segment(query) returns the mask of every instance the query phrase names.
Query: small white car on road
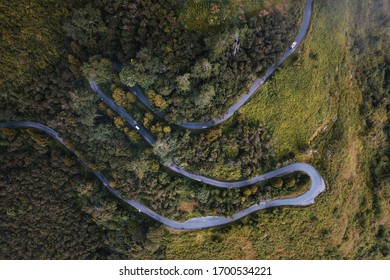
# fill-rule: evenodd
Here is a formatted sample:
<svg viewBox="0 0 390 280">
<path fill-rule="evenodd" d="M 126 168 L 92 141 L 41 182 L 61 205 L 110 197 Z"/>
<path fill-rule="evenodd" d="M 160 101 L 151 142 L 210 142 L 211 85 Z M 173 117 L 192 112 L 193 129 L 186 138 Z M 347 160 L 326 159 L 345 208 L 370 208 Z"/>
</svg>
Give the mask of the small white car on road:
<svg viewBox="0 0 390 280">
<path fill-rule="evenodd" d="M 139 126 L 135 125 L 136 130 L 140 130 Z"/>
<path fill-rule="evenodd" d="M 294 49 L 296 47 L 297 43 L 295 40 L 290 47 L 290 49 Z"/>
</svg>

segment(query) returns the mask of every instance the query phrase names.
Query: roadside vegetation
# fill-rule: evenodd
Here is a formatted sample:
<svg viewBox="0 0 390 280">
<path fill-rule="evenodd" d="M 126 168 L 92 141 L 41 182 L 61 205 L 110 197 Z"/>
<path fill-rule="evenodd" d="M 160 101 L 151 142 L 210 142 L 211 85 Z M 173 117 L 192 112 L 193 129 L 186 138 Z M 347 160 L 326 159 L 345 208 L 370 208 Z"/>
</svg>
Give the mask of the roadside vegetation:
<svg viewBox="0 0 390 280">
<path fill-rule="evenodd" d="M 185 179 L 169 172 L 163 165 L 170 160 L 191 171 L 222 180 L 242 180 L 300 160 L 310 163 L 323 175 L 328 189 L 309 207 L 284 207 L 261 211 L 225 227 L 192 232 L 175 232 L 164 227 L 112 198 L 70 155 L 46 135 L 33 130 L 0 129 L 0 231 L 19 238 L 2 238 L 0 258 L 9 258 L 8 249 L 21 258 L 235 259 L 389 258 L 389 91 L 389 5 L 384 0 L 362 1 L 314 1 L 312 23 L 307 38 L 289 59 L 237 114 L 221 126 L 201 132 L 190 132 L 167 125 L 139 104 L 127 86 L 141 84 L 154 106 L 174 121 L 208 119 L 219 114 L 236 101 L 254 78 L 266 69 L 290 43 L 300 23 L 304 1 L 254 1 L 249 5 L 244 1 L 184 1 L 178 6 L 175 1 L 68 1 L 62 4 L 49 0 L 0 3 L 0 24 L 4 41 L 0 41 L 0 115 L 1 121 L 25 120 L 42 122 L 57 130 L 63 138 L 91 167 L 104 173 L 113 185 L 124 197 L 138 200 L 165 216 L 179 220 L 205 215 L 229 215 L 260 200 L 296 195 L 306 190 L 309 183 L 307 176 L 297 173 L 237 190 L 221 190 Z M 158 144 L 150 148 L 142 138 L 88 89 L 87 78 L 95 79 L 107 93 L 156 136 Z M 29 241 L 25 233 L 26 224 L 37 222 L 43 230 L 29 230 Z M 71 242 L 60 242 L 61 231 L 66 234 L 74 230 Z M 117 61 L 125 66 L 119 74 L 113 71 L 111 61 Z M 70 225 L 71 218 L 83 225 Z M 47 246 L 36 246 L 48 238 Z M 55 230 L 52 238 L 47 229 Z M 42 204 L 46 212 L 37 210 Z M 47 224 L 56 221 L 56 227 Z"/>
<path fill-rule="evenodd" d="M 389 183 L 386 176 L 389 168 L 388 153 L 388 142 L 389 90 L 388 23 L 385 19 L 390 11 L 386 1 L 372 1 L 368 3 L 342 1 L 329 3 L 314 1 L 314 11 L 311 30 L 295 56 L 289 60 L 240 112 L 241 117 L 253 123 L 263 125 L 272 135 L 270 148 L 275 152 L 276 162 L 286 159 L 294 161 L 304 160 L 313 164 L 323 175 L 327 185 L 327 191 L 317 199 L 315 206 L 304 208 L 281 208 L 260 212 L 249 219 L 225 229 L 181 234 L 167 237 L 167 257 L 172 259 L 227 258 L 235 259 L 238 255 L 232 255 L 232 244 L 238 244 L 236 251 L 244 259 L 353 258 L 389 258 L 389 224 L 387 200 Z"/>
</svg>

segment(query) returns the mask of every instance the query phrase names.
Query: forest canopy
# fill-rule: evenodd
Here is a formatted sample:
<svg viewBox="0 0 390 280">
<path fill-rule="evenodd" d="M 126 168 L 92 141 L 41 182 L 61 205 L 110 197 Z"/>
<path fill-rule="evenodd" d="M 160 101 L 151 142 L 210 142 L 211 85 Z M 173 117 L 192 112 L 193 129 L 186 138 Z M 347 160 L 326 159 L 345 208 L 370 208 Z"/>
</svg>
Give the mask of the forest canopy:
<svg viewBox="0 0 390 280">
<path fill-rule="evenodd" d="M 127 199 L 136 199 L 167 218 L 179 220 L 208 215 L 228 216 L 260 201 L 298 195 L 307 189 L 310 178 L 299 172 L 239 189 L 223 190 L 173 174 L 165 166 L 170 161 L 191 172 L 227 181 L 246 179 L 297 161 L 309 162 L 319 169 L 329 187 L 324 195 L 318 198 L 315 207 L 269 209 L 222 228 L 175 235 L 148 217 L 113 198 L 75 157 L 48 136 L 33 129 L 0 129 L 0 231 L 5 235 L 0 241 L 0 258 L 223 258 L 388 258 L 389 246 L 388 212 L 389 152 L 389 82 L 388 5 L 386 1 L 314 1 L 312 23 L 307 37 L 295 52 L 248 103 L 222 125 L 202 131 L 188 131 L 169 124 L 140 103 L 131 87 L 139 86 L 155 109 L 172 122 L 203 121 L 220 116 L 246 92 L 252 81 L 261 76 L 291 44 L 302 19 L 304 0 L 221 0 L 91 0 L 0 1 L 0 121 L 36 121 L 52 127 L 90 168 L 105 175 L 114 189 Z M 156 145 L 150 147 L 140 135 L 91 91 L 88 80 L 97 82 L 100 88 L 156 137 Z M 251 248 L 248 255 L 242 253 L 242 248 Z"/>
</svg>

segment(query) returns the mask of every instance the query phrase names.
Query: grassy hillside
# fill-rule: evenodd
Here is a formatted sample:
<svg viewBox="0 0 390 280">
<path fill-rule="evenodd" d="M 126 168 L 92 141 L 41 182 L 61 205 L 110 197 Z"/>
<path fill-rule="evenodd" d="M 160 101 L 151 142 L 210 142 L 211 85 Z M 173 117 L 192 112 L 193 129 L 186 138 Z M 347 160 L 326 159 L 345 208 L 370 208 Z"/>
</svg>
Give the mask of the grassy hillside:
<svg viewBox="0 0 390 280">
<path fill-rule="evenodd" d="M 335 2 L 315 1 L 311 28 L 307 38 L 294 57 L 289 60 L 240 112 L 241 116 L 255 123 L 262 124 L 273 132 L 272 147 L 280 159 L 287 158 L 297 161 L 303 160 L 312 163 L 323 175 L 327 185 L 327 191 L 317 199 L 316 204 L 305 208 L 281 208 L 258 213 L 238 224 L 224 229 L 185 233 L 167 236 L 167 257 L 173 259 L 213 259 L 258 258 L 262 259 L 337 258 L 387 258 L 389 242 L 388 192 L 385 187 L 389 184 L 375 179 L 376 152 L 386 146 L 385 137 L 376 137 L 374 146 L 373 135 L 383 134 L 383 122 L 375 128 L 376 133 L 367 131 L 366 122 L 367 115 L 362 114 L 361 110 L 364 100 L 364 94 L 358 84 L 354 71 L 357 62 L 353 59 L 350 33 L 356 33 L 354 26 L 365 16 L 373 16 L 368 13 L 354 17 L 362 10 L 369 9 L 369 3 L 364 7 L 359 7 L 356 1 L 345 0 Z"/>
<path fill-rule="evenodd" d="M 386 0 L 360 1 L 349 0 L 333 1 L 314 0 L 312 25 L 304 42 L 290 58 L 239 112 L 222 126 L 199 133 L 190 133 L 168 126 L 136 103 L 133 94 L 122 89 L 118 76 L 113 75 L 116 85 L 106 84 L 106 91 L 113 90 L 114 100 L 129 102 L 126 108 L 161 140 L 174 144 L 174 160 L 195 172 L 226 180 L 245 178 L 297 161 L 308 162 L 318 169 L 326 181 L 327 189 L 311 207 L 285 207 L 261 211 L 226 227 L 190 232 L 170 231 L 141 213 L 118 202 L 93 179 L 87 177 L 79 163 L 50 139 L 35 131 L 21 132 L 5 129 L 0 132 L 0 227 L 5 236 L 1 241 L 0 257 L 37 258 L 119 258 L 150 259 L 290 259 L 389 258 L 389 177 L 389 22 L 390 7 Z M 276 42 L 290 43 L 283 33 L 295 25 L 304 0 L 290 10 L 292 0 L 252 1 L 207 1 L 197 0 L 180 6 L 174 1 L 133 0 L 131 6 L 112 0 L 84 1 L 22 0 L 16 3 L 0 2 L 0 90 L 0 115 L 3 121 L 20 119 L 43 122 L 51 126 L 97 170 L 101 170 L 124 197 L 139 199 L 163 215 L 179 219 L 206 214 L 229 214 L 257 200 L 260 195 L 287 195 L 280 179 L 273 182 L 280 187 L 278 192 L 268 191 L 266 185 L 252 186 L 238 191 L 221 191 L 167 172 L 144 141 L 89 91 L 82 73 L 102 71 L 108 82 L 111 78 L 108 59 L 124 62 L 139 58 L 142 78 L 149 82 L 149 67 L 164 83 L 185 86 L 186 74 L 176 78 L 180 63 L 191 64 L 211 50 L 203 41 L 206 32 L 218 32 L 223 43 L 226 26 L 235 25 L 242 12 L 251 16 L 247 23 L 276 36 Z M 238 70 L 230 44 L 221 50 L 213 43 L 222 60 L 231 59 L 235 78 L 249 79 L 246 73 L 253 73 L 247 64 L 269 63 L 256 56 L 265 48 L 274 55 L 284 49 L 270 41 L 265 45 L 260 40 L 242 47 L 250 56 L 241 62 L 244 71 Z M 189 110 L 196 108 L 190 95 L 176 100 L 162 89 L 163 96 L 151 90 L 160 109 L 168 101 Z M 219 102 L 205 98 L 213 112 L 236 100 L 235 92 L 243 88 L 220 82 L 233 93 Z M 154 70 L 160 66 L 144 47 L 154 47 L 156 56 L 164 55 L 163 63 L 172 70 L 172 77 Z M 190 69 L 200 87 L 204 73 L 199 64 Z M 218 72 L 215 76 L 208 82 L 214 82 L 228 71 Z M 270 14 L 271 1 L 280 13 Z M 96 62 L 96 68 L 87 68 L 89 59 Z M 299 180 L 284 178 L 286 184 Z M 213 22 L 203 23 L 212 14 Z M 191 23 L 194 14 L 200 17 Z M 43 164 L 32 168 L 37 161 Z M 156 44 L 157 38 L 165 44 Z M 179 14 L 171 13 L 178 8 Z"/>
</svg>

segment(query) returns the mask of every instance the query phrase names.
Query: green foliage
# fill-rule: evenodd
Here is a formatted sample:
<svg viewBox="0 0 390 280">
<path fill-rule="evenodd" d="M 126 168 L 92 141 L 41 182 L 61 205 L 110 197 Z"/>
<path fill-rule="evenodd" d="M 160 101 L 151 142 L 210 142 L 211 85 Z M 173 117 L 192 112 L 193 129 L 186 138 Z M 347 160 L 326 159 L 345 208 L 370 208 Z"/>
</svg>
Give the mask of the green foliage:
<svg viewBox="0 0 390 280">
<path fill-rule="evenodd" d="M 199 108 L 203 108 L 211 104 L 212 101 L 215 95 L 215 90 L 213 86 L 209 84 L 204 84 L 201 89 L 201 93 L 196 97 L 195 101 L 195 105 L 201 107 Z"/>
<path fill-rule="evenodd" d="M 386 182 L 378 183 L 379 175 L 385 168 L 387 139 L 384 135 L 386 119 L 383 109 L 388 104 L 382 93 L 387 92 L 384 71 L 387 36 L 383 29 L 386 25 L 380 20 L 388 10 L 382 0 L 368 2 L 347 0 L 331 3 L 314 1 L 312 27 L 302 49 L 298 50 L 299 56 L 291 58 L 245 107 L 240 113 L 239 118 L 249 120 L 254 125 L 261 124 L 274 133 L 269 147 L 276 151 L 275 162 L 281 162 L 283 158 L 295 156 L 290 162 L 301 160 L 313 162 L 325 179 L 327 191 L 317 199 L 314 206 L 303 208 L 281 208 L 260 212 L 241 222 L 223 229 L 169 236 L 167 257 L 171 259 L 211 259 L 231 259 L 232 241 L 232 237 L 242 236 L 249 231 L 239 247 L 247 246 L 245 252 L 251 252 L 259 259 L 332 259 L 353 258 L 388 259 L 389 237 L 387 198 L 389 189 Z M 298 183 L 298 177 L 282 177 L 278 182 L 289 188 Z M 239 255 L 237 251 L 233 257 L 245 259 L 246 255 Z M 374 28 L 365 30 L 371 23 Z M 366 121 L 371 124 L 366 128 Z"/>
<path fill-rule="evenodd" d="M 215 61 L 222 57 L 227 52 L 230 47 L 234 42 L 235 36 L 237 29 L 235 30 L 227 29 L 229 30 L 224 30 L 218 33 L 214 36 L 206 38 L 205 41 L 206 45 L 209 50 L 211 54 L 211 61 Z"/>
<path fill-rule="evenodd" d="M 120 75 L 121 82 L 128 86 L 140 85 L 142 87 L 146 90 L 152 86 L 157 79 L 157 75 L 161 70 L 161 65 L 158 59 L 153 56 L 149 49 L 143 47 L 137 54 L 136 58 L 131 62 L 130 66 L 124 67 L 121 72 Z"/>
<path fill-rule="evenodd" d="M 266 1 L 228 0 L 219 1 L 215 0 L 195 0 L 193 1 L 184 1 L 180 8 L 180 14 L 179 19 L 186 29 L 202 32 L 208 32 L 213 29 L 222 28 L 228 29 L 230 25 L 236 24 L 243 21 L 243 15 L 248 16 L 257 15 L 261 10 L 265 4 L 269 5 L 276 1 Z"/>
<path fill-rule="evenodd" d="M 182 92 L 186 92 L 190 91 L 191 88 L 190 75 L 191 74 L 187 73 L 186 74 L 179 76 L 176 79 L 176 83 L 178 90 Z"/>
<path fill-rule="evenodd" d="M 91 46 L 95 48 L 97 44 L 97 40 L 107 32 L 107 28 L 102 18 L 101 11 L 95 7 L 88 3 L 84 8 L 78 9 L 72 13 L 72 17 L 70 21 L 65 22 L 64 27 L 66 34 L 80 45 Z"/>
<path fill-rule="evenodd" d="M 212 70 L 212 65 L 207 59 L 203 59 L 201 60 L 196 62 L 193 68 L 191 73 L 191 77 L 195 78 L 206 79 L 210 77 Z"/>
<path fill-rule="evenodd" d="M 283 180 L 281 178 L 277 178 L 273 180 L 272 181 L 272 185 L 273 187 L 278 189 L 282 187 L 283 185 Z"/>
<path fill-rule="evenodd" d="M 202 132 L 182 132 L 174 131 L 170 134 L 158 139 L 157 143 L 162 144 L 165 149 L 164 158 L 169 154 L 169 159 L 191 171 L 222 180 L 238 180 L 255 176 L 267 171 L 273 161 L 272 151 L 268 149 L 268 144 L 266 139 L 267 131 L 261 127 L 255 127 L 247 123 L 234 122 L 228 127 L 224 127 L 224 130 L 220 129 L 213 129 Z"/>
<path fill-rule="evenodd" d="M 65 1 L 60 3 L 54 0 L 38 0 L 32 2 L 28 0 L 21 0 L 19 1 L 0 1 L 0 28 L 1 32 L 0 51 L 0 59 L 1 63 L 0 76 L 0 87 L 3 93 L 1 96 L 7 95 L 12 82 L 14 87 L 25 85 L 31 82 L 35 76 L 37 72 L 57 62 L 63 55 L 66 44 L 61 36 L 62 24 L 70 13 L 75 1 Z"/>
<path fill-rule="evenodd" d="M 140 85 L 146 92 L 151 89 L 166 99 L 156 107 L 164 110 L 165 115 L 174 122 L 179 122 L 195 120 L 199 121 L 221 116 L 240 95 L 244 94 L 254 77 L 265 73 L 266 68 L 272 64 L 291 43 L 292 38 L 296 32 L 302 5 L 296 5 L 290 10 L 273 9 L 273 4 L 262 10 L 264 2 L 257 4 L 240 1 L 184 1 L 181 5 L 165 0 L 157 4 L 150 1 L 134 4 L 134 10 L 143 11 L 135 14 L 131 7 L 118 5 L 106 0 L 101 8 L 109 13 L 123 14 L 122 19 L 111 22 L 115 26 L 119 42 L 115 44 L 113 40 L 101 40 L 104 51 L 110 45 L 118 48 L 118 59 L 125 65 L 119 76 L 122 83 L 128 86 Z M 182 16 L 186 17 L 187 11 L 194 10 L 197 6 L 209 9 L 214 16 L 207 18 L 211 20 L 215 16 L 215 24 L 205 32 L 199 32 L 193 28 L 187 28 Z M 197 18 L 191 16 L 192 23 L 196 25 Z M 201 18 L 201 14 L 194 12 Z M 265 13 L 259 16 L 260 11 Z M 148 98 L 153 102 L 153 97 Z M 209 85 L 206 90 L 205 84 Z"/>
<path fill-rule="evenodd" d="M 0 160 L 2 168 L 0 175 L 0 193 L 2 200 L 0 207 L 0 214 L 1 218 L 0 229 L 2 236 L 0 251 L 0 258 L 6 259 L 102 259 L 107 257 L 104 244 L 107 240 L 104 233 L 78 205 L 77 187 L 82 185 L 86 187 L 85 176 L 79 176 L 80 167 L 73 159 L 70 165 L 65 165 L 63 161 L 67 154 L 57 145 L 53 151 L 48 152 L 48 148 L 43 148 L 37 145 L 32 149 L 19 148 L 35 145 L 26 132 L 18 132 L 13 138 L 9 138 L 10 142 L 5 146 L 0 146 L 1 154 Z M 12 153 L 6 151 L 6 146 L 15 149 Z M 43 136 L 49 142 L 53 142 L 47 137 Z M 46 180 L 42 179 L 46 174 Z"/>
<path fill-rule="evenodd" d="M 210 8 L 208 4 L 204 1 L 186 1 L 185 4 L 184 9 L 181 13 L 181 21 L 183 21 L 184 25 L 187 29 L 191 29 L 204 31 L 209 25 L 213 25 L 213 19 L 209 18 L 209 12 Z"/>
<path fill-rule="evenodd" d="M 112 65 L 110 60 L 105 58 L 103 58 L 100 56 L 92 56 L 94 57 L 90 57 L 88 63 L 84 63 L 82 67 L 81 68 L 82 73 L 86 79 L 91 80 L 99 84 L 106 83 L 110 82 L 112 79 Z"/>
<path fill-rule="evenodd" d="M 336 2 L 314 1 L 312 25 L 304 44 L 238 114 L 216 129 L 189 133 L 169 126 L 144 111 L 132 93 L 121 90 L 120 82 L 128 86 L 140 85 L 148 94 L 151 101 L 174 121 L 199 120 L 221 115 L 245 91 L 251 80 L 264 72 L 290 44 L 301 16 L 302 2 L 279 2 L 278 9 L 273 11 L 264 1 L 184 1 L 180 6 L 173 0 L 151 1 L 99 0 L 87 5 L 82 1 L 61 2 L 50 0 L 26 1 L 0 3 L 0 23 L 3 39 L 0 43 L 1 71 L 0 83 L 2 91 L 0 109 L 4 120 L 20 119 L 41 121 L 53 127 L 94 169 L 102 171 L 123 197 L 141 201 L 162 215 L 180 220 L 203 215 L 228 215 L 266 199 L 294 196 L 306 190 L 309 183 L 308 176 L 293 174 L 237 190 L 221 190 L 177 176 L 166 171 L 160 164 L 170 160 L 191 171 L 222 180 L 238 180 L 251 177 L 296 161 L 311 162 L 324 176 L 328 190 L 310 207 L 300 208 L 286 207 L 262 211 L 234 224 L 222 228 L 172 235 L 158 224 L 118 202 L 90 177 L 86 177 L 83 167 L 58 145 L 37 132 L 21 133 L 8 129 L 0 129 L 0 195 L 5 201 L 0 206 L 2 240 L 0 254 L 4 258 L 136 258 L 140 259 L 189 258 L 219 259 L 280 258 L 388 258 L 388 157 L 388 105 L 387 90 L 388 38 L 385 17 L 388 8 L 383 0 L 365 1 L 344 0 Z M 96 95 L 89 91 L 81 74 L 105 84 L 105 91 L 113 91 L 113 98 L 128 109 L 159 138 L 153 150 L 147 149 L 139 134 L 97 100 Z M 127 64 L 117 77 L 108 62 L 112 59 Z M 68 39 L 61 33 L 63 23 Z"/>
<path fill-rule="evenodd" d="M 124 66 L 119 75 L 120 79 L 123 84 L 127 86 L 132 87 L 136 85 L 138 81 L 136 71 L 134 67 L 130 66 Z"/>
<path fill-rule="evenodd" d="M 155 144 L 153 148 L 153 150 L 154 154 L 158 156 L 163 163 L 167 163 L 172 162 L 173 156 L 175 152 L 175 149 L 177 141 L 175 138 L 169 138 L 167 139 L 158 139 Z M 166 136 L 169 137 L 169 136 L 170 135 Z"/>
</svg>

